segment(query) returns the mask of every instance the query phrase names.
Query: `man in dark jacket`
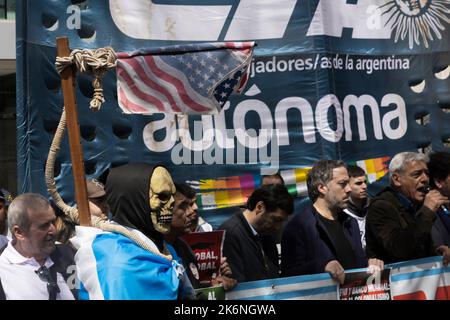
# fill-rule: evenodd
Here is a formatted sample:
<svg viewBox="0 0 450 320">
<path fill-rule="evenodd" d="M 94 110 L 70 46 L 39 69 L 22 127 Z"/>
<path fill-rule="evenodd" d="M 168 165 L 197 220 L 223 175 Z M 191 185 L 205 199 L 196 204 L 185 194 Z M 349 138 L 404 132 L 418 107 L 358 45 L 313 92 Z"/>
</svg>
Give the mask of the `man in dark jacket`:
<svg viewBox="0 0 450 320">
<path fill-rule="evenodd" d="M 390 263 L 432 256 L 437 254 L 431 238 L 431 230 L 436 217 L 436 212 L 442 204 L 448 204 L 448 199 L 435 189 L 428 192 L 429 179 L 427 165 L 428 159 L 426 155 L 414 152 L 402 152 L 393 157 L 389 166 L 390 178 L 390 186 L 380 192 L 373 200 L 369 208 L 366 223 L 366 233 L 367 253 L 369 257 L 376 257 Z"/>
<path fill-rule="evenodd" d="M 293 200 L 285 187 L 280 185 L 268 185 L 255 190 L 248 199 L 246 208 L 243 212 L 239 212 L 221 225 L 219 229 L 226 230 L 223 253 L 227 258 L 234 277 L 239 282 L 243 282 L 274 278 L 279 276 L 279 272 L 278 253 L 275 241 L 271 235 L 275 234 L 293 210 Z"/>
<path fill-rule="evenodd" d="M 345 277 L 344 270 L 368 266 L 361 243 L 359 229 L 356 220 L 342 212 L 347 206 L 351 189 L 349 185 L 349 177 L 345 165 L 342 161 L 328 160 L 321 160 L 315 163 L 308 175 L 307 182 L 309 196 L 313 204 L 300 214 L 296 215 L 286 226 L 282 239 L 282 275 L 288 276 L 329 272 L 332 277 L 342 283 Z M 368 264 L 373 270 L 383 268 L 383 262 L 373 258 Z"/>
</svg>

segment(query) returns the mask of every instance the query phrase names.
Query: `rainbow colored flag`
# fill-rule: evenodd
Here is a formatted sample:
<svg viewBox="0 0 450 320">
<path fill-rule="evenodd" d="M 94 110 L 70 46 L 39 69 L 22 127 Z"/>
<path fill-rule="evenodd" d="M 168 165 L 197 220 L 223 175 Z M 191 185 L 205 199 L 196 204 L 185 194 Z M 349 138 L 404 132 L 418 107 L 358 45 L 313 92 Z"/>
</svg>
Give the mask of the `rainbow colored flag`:
<svg viewBox="0 0 450 320">
<path fill-rule="evenodd" d="M 376 158 L 351 162 L 347 163 L 351 165 L 356 165 L 360 167 L 365 170 L 368 182 L 372 183 L 380 179 L 388 173 L 388 164 L 391 157 L 383 157 L 379 158 Z"/>
<path fill-rule="evenodd" d="M 207 179 L 198 181 L 191 181 L 189 182 L 191 186 L 199 191 L 197 196 L 198 206 L 204 210 L 239 206 L 245 204 L 252 192 L 261 185 L 261 175 L 253 175 L 247 174 L 240 176 L 222 177 L 214 179 Z"/>
<path fill-rule="evenodd" d="M 223 208 L 240 206 L 246 203 L 248 198 L 254 190 L 261 185 L 261 175 L 256 175 L 246 174 L 241 176 L 222 177 L 210 179 L 203 179 L 199 181 L 188 181 L 189 184 L 198 191 L 197 198 L 199 208 L 206 210 Z M 307 197 L 307 175 L 311 167 L 302 167 L 288 170 L 281 170 L 280 174 L 284 179 L 286 187 L 291 195 L 295 197 Z M 347 164 L 354 165 L 358 165 L 366 171 L 368 183 L 372 183 L 378 180 L 388 173 L 388 162 L 391 157 L 382 157 L 350 162 Z"/>
<path fill-rule="evenodd" d="M 295 197 L 302 197 L 307 196 L 307 175 L 311 167 L 302 167 L 304 168 L 299 168 L 288 170 L 283 170 L 279 172 L 285 182 L 285 185 L 291 195 Z"/>
</svg>

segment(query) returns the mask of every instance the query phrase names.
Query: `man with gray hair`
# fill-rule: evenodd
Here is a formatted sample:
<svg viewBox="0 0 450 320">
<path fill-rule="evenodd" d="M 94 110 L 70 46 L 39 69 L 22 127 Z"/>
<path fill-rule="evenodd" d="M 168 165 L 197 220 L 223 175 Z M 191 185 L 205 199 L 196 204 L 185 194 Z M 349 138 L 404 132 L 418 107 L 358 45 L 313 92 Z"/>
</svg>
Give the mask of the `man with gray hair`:
<svg viewBox="0 0 450 320">
<path fill-rule="evenodd" d="M 70 277 L 75 278 L 72 274 L 75 270 L 73 258 L 74 253 L 69 247 L 62 245 L 55 245 L 56 233 L 55 222 L 56 218 L 55 213 L 47 199 L 38 194 L 26 193 L 15 198 L 10 205 L 8 212 L 8 226 L 12 235 L 12 239 L 0 255 L 0 299 L 15 300 L 73 300 L 76 293 L 75 282 L 73 281 L 73 293 L 69 287 Z"/>
<path fill-rule="evenodd" d="M 390 180 L 390 186 L 381 191 L 373 200 L 369 208 L 366 223 L 366 249 L 369 258 L 378 258 L 390 263 L 432 256 L 438 254 L 432 244 L 431 231 L 436 216 L 436 212 L 441 205 L 449 203 L 449 199 L 435 190 L 429 191 L 429 179 L 427 166 L 428 158 L 425 154 L 413 152 L 402 152 L 393 157 L 389 166 Z"/>
</svg>

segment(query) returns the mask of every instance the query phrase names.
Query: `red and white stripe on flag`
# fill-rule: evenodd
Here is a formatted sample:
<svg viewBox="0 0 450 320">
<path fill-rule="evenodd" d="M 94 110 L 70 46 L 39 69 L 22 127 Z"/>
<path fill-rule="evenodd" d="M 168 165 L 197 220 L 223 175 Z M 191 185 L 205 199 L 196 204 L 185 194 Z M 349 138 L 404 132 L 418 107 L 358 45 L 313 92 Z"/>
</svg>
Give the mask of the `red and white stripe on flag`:
<svg viewBox="0 0 450 320">
<path fill-rule="evenodd" d="M 117 80 L 118 104 L 125 113 L 151 114 L 156 113 L 197 114 L 214 114 L 219 112 L 224 101 L 217 99 L 217 89 L 226 81 L 230 81 L 234 74 L 239 75 L 237 72 L 245 70 L 239 78 L 234 91 L 226 94 L 241 93 L 248 79 L 248 72 L 254 43 L 250 42 L 239 43 L 235 42 L 227 42 L 216 45 L 211 43 L 205 50 L 202 46 L 195 47 L 192 51 L 180 46 L 171 47 L 179 50 L 178 52 L 164 48 L 159 51 L 149 53 L 144 49 L 138 52 L 130 53 L 118 53 Z"/>
</svg>

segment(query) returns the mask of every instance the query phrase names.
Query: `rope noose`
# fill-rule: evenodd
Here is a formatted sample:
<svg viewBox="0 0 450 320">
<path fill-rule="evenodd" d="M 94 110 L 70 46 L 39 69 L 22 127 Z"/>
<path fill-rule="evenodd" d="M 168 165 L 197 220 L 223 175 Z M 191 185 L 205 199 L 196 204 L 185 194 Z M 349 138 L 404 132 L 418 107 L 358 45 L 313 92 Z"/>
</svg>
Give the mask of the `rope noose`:
<svg viewBox="0 0 450 320">
<path fill-rule="evenodd" d="M 77 49 L 71 52 L 70 57 L 57 57 L 55 64 L 57 70 L 60 74 L 66 68 L 74 64 L 81 73 L 88 73 L 94 76 L 93 84 L 94 88 L 94 94 L 90 104 L 90 109 L 94 111 L 98 111 L 105 100 L 103 95 L 102 82 L 102 78 L 107 70 L 116 66 L 116 54 L 112 48 L 108 47 L 94 50 L 81 50 Z M 79 218 L 78 209 L 67 205 L 58 192 L 56 186 L 54 178 L 54 166 L 56 157 L 59 150 L 66 125 L 66 115 L 64 107 L 63 112 L 50 148 L 49 154 L 46 162 L 45 175 L 47 189 L 57 205 L 73 223 L 79 224 Z M 106 220 L 96 216 L 91 216 L 91 222 L 92 226 L 107 232 L 112 232 L 120 234 L 130 239 L 144 249 L 170 261 L 173 259 L 166 247 L 164 247 L 164 253 L 155 250 L 135 234 L 123 226 L 110 223 Z"/>
<path fill-rule="evenodd" d="M 78 212 L 77 208 L 68 206 L 64 201 L 58 192 L 56 186 L 54 178 L 54 167 L 57 154 L 60 148 L 61 142 L 65 131 L 66 121 L 66 117 L 65 108 L 63 108 L 63 112 L 52 142 L 48 156 L 45 169 L 45 178 L 48 192 L 54 200 L 56 205 L 61 209 L 68 218 L 76 224 L 79 224 Z"/>
<path fill-rule="evenodd" d="M 102 79 L 107 70 L 116 67 L 116 55 L 114 51 L 111 47 L 106 47 L 93 50 L 83 49 L 74 49 L 68 57 L 56 57 L 55 67 L 60 74 L 65 68 L 74 64 L 79 72 L 90 74 L 94 76 L 93 82 L 94 92 L 90 105 L 90 109 L 94 111 L 99 111 L 102 104 L 105 101 L 102 86 Z"/>
</svg>

